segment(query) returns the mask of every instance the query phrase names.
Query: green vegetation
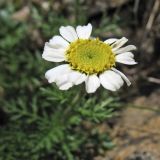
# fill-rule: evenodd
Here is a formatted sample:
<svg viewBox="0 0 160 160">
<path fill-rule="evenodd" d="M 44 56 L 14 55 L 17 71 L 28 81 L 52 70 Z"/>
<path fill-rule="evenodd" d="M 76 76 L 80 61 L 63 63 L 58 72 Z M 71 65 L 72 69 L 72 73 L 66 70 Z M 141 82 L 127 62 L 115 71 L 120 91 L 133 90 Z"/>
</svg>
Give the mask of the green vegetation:
<svg viewBox="0 0 160 160">
<path fill-rule="evenodd" d="M 58 28 L 62 25 L 76 25 L 76 23 L 86 23 L 85 15 L 78 14 L 79 10 L 75 9 L 76 17 L 71 23 L 60 13 L 52 11 L 52 9 L 45 11 L 33 4 L 30 4 L 30 17 L 26 20 L 23 21 L 13 20 L 12 16 L 14 12 L 20 8 L 22 4 L 18 1 L 13 1 L 13 3 L 2 3 L 0 14 L 0 66 L 1 70 L 0 77 L 0 115 L 1 119 L 0 130 L 0 160 L 50 160 L 48 159 L 61 160 L 92 159 L 93 156 L 104 152 L 102 151 L 114 147 L 106 132 L 103 134 L 98 131 L 97 124 L 113 116 L 119 107 L 118 99 L 113 95 L 109 95 L 107 91 L 99 90 L 97 94 L 87 95 L 80 85 L 80 87 L 74 87 L 68 91 L 60 91 L 53 85 L 48 84 L 44 77 L 46 70 L 54 66 L 54 63 L 45 62 L 41 57 L 43 49 L 44 43 L 46 41 L 54 35 L 58 33 Z M 102 21 L 101 28 L 95 31 L 95 35 L 98 35 L 100 30 L 105 30 L 104 26 L 108 25 L 106 29 L 112 30 L 116 27 L 115 22 L 108 24 L 108 19 L 104 20 L 105 18 Z"/>
</svg>

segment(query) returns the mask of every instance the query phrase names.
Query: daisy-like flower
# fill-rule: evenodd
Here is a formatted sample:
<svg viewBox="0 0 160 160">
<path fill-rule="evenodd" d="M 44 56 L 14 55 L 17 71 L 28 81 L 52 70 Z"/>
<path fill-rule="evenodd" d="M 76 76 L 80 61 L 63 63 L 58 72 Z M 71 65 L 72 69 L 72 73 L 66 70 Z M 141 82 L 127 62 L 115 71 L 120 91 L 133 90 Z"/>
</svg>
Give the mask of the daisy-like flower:
<svg viewBox="0 0 160 160">
<path fill-rule="evenodd" d="M 126 82 L 129 87 L 131 83 L 128 78 L 121 72 L 115 68 L 117 62 L 129 65 L 137 64 L 134 59 L 134 55 L 130 52 L 137 48 L 133 45 L 129 45 L 122 47 L 128 40 L 128 39 L 124 37 L 120 39 L 113 38 L 105 40 L 104 42 L 96 38 L 91 38 L 92 26 L 93 25 L 89 24 L 85 26 L 77 26 L 75 30 L 72 26 L 60 27 L 59 31 L 61 36 L 55 36 L 51 39 L 45 44 L 44 51 L 42 56 L 45 60 L 53 62 L 65 62 L 65 64 L 62 64 L 54 68 L 47 71 L 45 75 L 49 83 L 55 82 L 57 86 L 58 86 L 60 90 L 67 90 L 74 85 L 78 85 L 85 82 L 86 89 L 87 93 L 93 93 L 102 85 L 106 89 L 113 91 L 117 90 L 123 85 L 124 81 Z"/>
</svg>

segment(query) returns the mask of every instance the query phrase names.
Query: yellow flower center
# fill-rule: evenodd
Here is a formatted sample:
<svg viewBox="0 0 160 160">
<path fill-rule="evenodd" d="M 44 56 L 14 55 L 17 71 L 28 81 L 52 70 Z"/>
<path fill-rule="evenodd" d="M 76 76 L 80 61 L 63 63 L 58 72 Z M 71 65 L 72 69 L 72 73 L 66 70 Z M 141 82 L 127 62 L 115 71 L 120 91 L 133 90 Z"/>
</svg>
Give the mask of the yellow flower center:
<svg viewBox="0 0 160 160">
<path fill-rule="evenodd" d="M 70 65 L 72 69 L 77 70 L 83 73 L 90 74 L 97 74 L 109 69 L 115 65 L 115 56 L 113 52 L 112 51 L 111 47 L 107 44 L 103 42 L 98 39 L 89 39 L 85 40 L 83 39 L 79 39 L 74 42 L 71 43 L 69 48 L 66 52 L 67 61 Z"/>
</svg>

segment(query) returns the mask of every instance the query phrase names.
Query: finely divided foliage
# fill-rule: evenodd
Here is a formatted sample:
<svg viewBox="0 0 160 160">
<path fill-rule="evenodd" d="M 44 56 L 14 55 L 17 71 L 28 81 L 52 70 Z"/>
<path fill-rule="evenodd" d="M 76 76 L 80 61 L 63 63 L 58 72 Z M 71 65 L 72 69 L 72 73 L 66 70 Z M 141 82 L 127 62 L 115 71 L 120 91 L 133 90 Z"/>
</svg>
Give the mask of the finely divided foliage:
<svg viewBox="0 0 160 160">
<path fill-rule="evenodd" d="M 31 21 L 21 22 L 14 21 L 9 17 L 17 10 L 13 10 L 18 1 L 7 3 L 10 7 L 4 7 L 0 12 L 0 34 L 1 38 L 0 49 L 0 54 L 1 58 L 0 65 L 1 69 L 0 84 L 0 111 L 1 115 L 0 120 L 0 160 L 47 160 L 51 159 L 58 160 L 76 160 L 92 158 L 113 147 L 113 145 L 105 130 L 102 134 L 97 128 L 97 124 L 113 116 L 116 110 L 121 106 L 117 99 L 101 89 L 97 94 L 91 96 L 82 92 L 81 86 L 76 86 L 66 92 L 59 91 L 56 86 L 50 87 L 46 82 L 43 75 L 45 68 L 49 67 L 50 63 L 43 63 L 41 56 L 41 49 L 37 42 L 39 38 L 35 41 L 32 30 L 35 29 L 44 39 L 48 38 L 52 35 L 56 35 L 58 27 L 62 24 L 67 24 L 69 20 L 51 10 L 47 12 L 41 11 L 40 7 L 31 6 Z M 77 85 L 83 82 L 93 83 L 91 76 L 99 77 L 102 72 L 94 73 L 102 67 L 93 69 L 89 67 L 92 63 L 86 65 L 84 69 L 79 68 L 66 61 L 66 58 L 72 58 L 71 44 L 76 44 L 76 42 L 85 42 L 91 46 L 92 43 L 103 43 L 96 39 L 93 41 L 89 38 L 92 26 L 88 24 L 88 27 L 78 26 L 76 30 L 77 36 L 71 37 L 63 31 L 71 28 L 61 27 L 61 34 L 66 35 L 65 37 L 55 36 L 46 44 L 45 50 L 48 50 L 45 58 L 51 61 L 61 62 L 63 58 L 67 64 L 58 66 L 55 77 L 48 75 L 50 82 L 56 82 L 63 90 L 67 86 L 66 79 L 68 83 L 68 76 L 58 77 L 63 74 L 59 70 L 67 74 L 67 67 L 69 67 L 71 86 L 74 84 Z M 93 48 L 89 47 L 87 52 L 83 52 L 88 56 L 83 60 L 88 60 L 89 57 L 96 57 L 96 52 L 93 56 L 89 53 L 94 48 L 97 52 L 99 45 Z M 110 49 L 111 45 L 107 45 L 112 42 L 114 45 L 115 39 L 111 39 L 108 43 L 102 45 L 101 50 L 105 48 Z M 108 58 L 104 59 L 104 63 L 98 63 L 106 69 L 106 63 L 112 59 L 108 56 Z M 112 26 L 111 20 L 109 19 L 105 26 Z M 90 59 L 90 62 L 98 62 L 97 59 Z M 63 77 L 65 85 L 61 85 Z M 116 58 L 114 54 L 112 61 Z M 104 26 L 98 29 L 103 30 Z M 78 50 L 84 50 L 83 47 Z M 88 73 L 82 71 L 85 69 Z M 82 14 L 77 15 L 82 17 Z M 102 56 L 105 56 L 104 51 Z M 85 76 L 88 76 L 87 81 Z M 18 5 L 17 9 L 21 7 Z M 78 54 L 74 56 L 80 56 Z"/>
<path fill-rule="evenodd" d="M 60 90 L 67 90 L 74 85 L 78 85 L 85 82 L 86 89 L 87 93 L 93 93 L 102 85 L 106 89 L 113 91 L 118 90 L 123 84 L 125 80 L 128 86 L 132 83 L 129 80 L 123 73 L 116 69 L 116 62 L 131 65 L 137 64 L 134 59 L 134 55 L 130 52 L 137 48 L 133 45 L 129 45 L 123 48 L 123 45 L 129 40 L 124 37 L 120 39 L 113 38 L 105 40 L 104 42 L 100 41 L 99 39 L 91 38 L 92 26 L 93 25 L 89 24 L 85 26 L 77 26 L 76 31 L 72 26 L 60 27 L 59 31 L 61 36 L 54 36 L 50 41 L 45 44 L 44 51 L 42 56 L 45 60 L 53 62 L 61 62 L 65 61 L 65 63 L 47 71 L 45 75 L 49 83 L 55 82 L 57 86 L 58 86 Z"/>
</svg>

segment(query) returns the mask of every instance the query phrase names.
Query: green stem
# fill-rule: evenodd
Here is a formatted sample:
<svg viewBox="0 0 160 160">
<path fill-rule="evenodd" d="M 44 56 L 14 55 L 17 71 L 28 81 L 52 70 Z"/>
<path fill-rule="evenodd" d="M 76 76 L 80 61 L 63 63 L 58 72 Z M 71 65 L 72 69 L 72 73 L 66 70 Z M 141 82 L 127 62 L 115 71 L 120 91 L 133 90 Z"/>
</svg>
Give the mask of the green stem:
<svg viewBox="0 0 160 160">
<path fill-rule="evenodd" d="M 70 113 L 70 112 L 73 107 L 77 102 L 81 96 L 81 91 L 79 91 L 76 95 L 72 101 L 70 105 L 67 106 L 65 112 L 64 110 L 64 114 L 66 114 Z"/>
</svg>

